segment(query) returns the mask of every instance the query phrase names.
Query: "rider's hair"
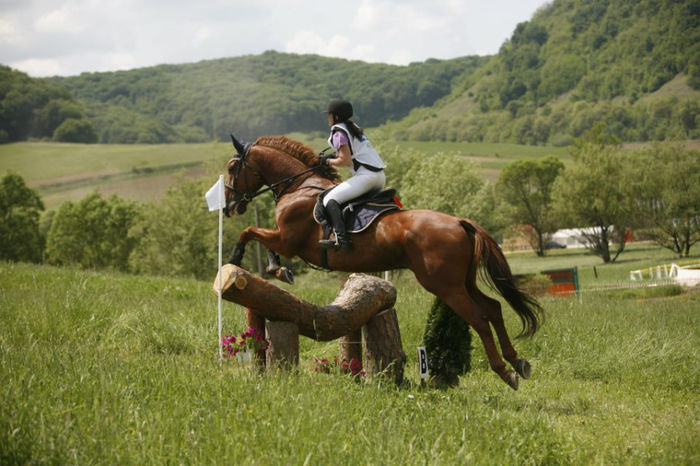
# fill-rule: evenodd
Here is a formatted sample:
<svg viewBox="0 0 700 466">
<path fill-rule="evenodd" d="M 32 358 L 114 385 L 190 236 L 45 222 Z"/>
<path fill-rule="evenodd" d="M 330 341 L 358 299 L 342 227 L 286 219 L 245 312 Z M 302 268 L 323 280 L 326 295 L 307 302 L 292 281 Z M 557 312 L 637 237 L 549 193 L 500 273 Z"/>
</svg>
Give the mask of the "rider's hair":
<svg viewBox="0 0 700 466">
<path fill-rule="evenodd" d="M 349 119 L 342 123 L 345 123 L 348 130 L 353 137 L 357 139 L 361 139 L 364 133 L 363 129 L 351 120 Z"/>
</svg>

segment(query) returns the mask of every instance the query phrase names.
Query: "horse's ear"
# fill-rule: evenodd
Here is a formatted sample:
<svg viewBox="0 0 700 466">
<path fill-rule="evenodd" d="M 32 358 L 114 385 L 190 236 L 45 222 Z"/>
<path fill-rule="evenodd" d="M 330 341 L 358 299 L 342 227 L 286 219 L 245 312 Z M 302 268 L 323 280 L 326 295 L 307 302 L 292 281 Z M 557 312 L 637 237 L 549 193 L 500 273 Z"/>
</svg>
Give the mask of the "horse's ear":
<svg viewBox="0 0 700 466">
<path fill-rule="evenodd" d="M 237 153 L 242 156 L 247 155 L 248 150 L 249 151 L 252 144 L 243 142 L 244 143 L 242 143 L 235 138 L 233 134 L 230 134 L 231 137 L 233 145 Z"/>
</svg>

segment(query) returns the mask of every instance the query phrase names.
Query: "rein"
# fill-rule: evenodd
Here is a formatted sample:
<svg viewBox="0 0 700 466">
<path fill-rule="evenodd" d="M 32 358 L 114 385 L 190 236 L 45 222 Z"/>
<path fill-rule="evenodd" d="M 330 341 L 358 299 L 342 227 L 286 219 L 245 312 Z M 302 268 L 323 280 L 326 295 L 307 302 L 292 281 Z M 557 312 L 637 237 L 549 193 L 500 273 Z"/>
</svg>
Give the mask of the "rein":
<svg viewBox="0 0 700 466">
<path fill-rule="evenodd" d="M 315 170 L 321 167 L 321 163 L 285 178 L 277 182 L 269 184 L 267 188 L 262 188 L 253 193 L 242 193 L 235 188 L 236 187 L 226 183 L 223 186 L 242 196 L 241 200 L 249 203 L 255 198 L 269 191 L 273 193 L 275 203 L 278 203 L 279 200 L 293 181 L 305 174 Z M 245 158 L 247 151 L 241 156 L 232 159 L 240 161 L 241 165 L 237 167 L 236 173 L 234 175 L 234 184 L 235 186 L 241 167 L 249 169 L 257 176 L 264 180 L 263 176 L 254 168 L 246 163 Z M 279 192 L 274 191 L 278 186 L 283 186 Z M 320 152 L 323 154 L 330 148 L 327 148 Z"/>
</svg>

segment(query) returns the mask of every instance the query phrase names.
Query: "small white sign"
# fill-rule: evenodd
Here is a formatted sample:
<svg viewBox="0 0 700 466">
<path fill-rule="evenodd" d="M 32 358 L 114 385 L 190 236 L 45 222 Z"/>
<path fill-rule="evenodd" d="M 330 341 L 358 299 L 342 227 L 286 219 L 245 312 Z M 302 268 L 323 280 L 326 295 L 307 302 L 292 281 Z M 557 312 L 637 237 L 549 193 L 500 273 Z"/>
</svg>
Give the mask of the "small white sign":
<svg viewBox="0 0 700 466">
<path fill-rule="evenodd" d="M 427 379 L 429 376 L 428 363 L 427 352 L 425 347 L 418 347 L 418 356 L 419 368 L 420 376 L 421 380 Z"/>
</svg>

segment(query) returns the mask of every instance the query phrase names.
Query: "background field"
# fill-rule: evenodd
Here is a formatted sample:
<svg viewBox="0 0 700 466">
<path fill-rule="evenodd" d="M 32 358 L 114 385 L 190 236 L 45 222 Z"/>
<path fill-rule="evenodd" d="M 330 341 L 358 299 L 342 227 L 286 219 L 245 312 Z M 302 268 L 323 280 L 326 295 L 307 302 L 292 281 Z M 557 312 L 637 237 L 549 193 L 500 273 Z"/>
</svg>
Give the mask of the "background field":
<svg viewBox="0 0 700 466">
<path fill-rule="evenodd" d="M 222 171 L 227 157 L 231 155 L 229 144 L 218 143 L 192 144 L 132 145 L 62 144 L 54 143 L 14 143 L 0 146 L 0 173 L 5 174 L 8 169 L 20 174 L 30 186 L 38 191 L 47 208 L 55 208 L 66 200 L 78 200 L 95 190 L 103 194 L 116 193 L 125 198 L 144 201 L 161 197 L 169 186 L 174 184 L 178 176 L 197 177 L 204 175 L 207 166 L 211 165 Z"/>
<path fill-rule="evenodd" d="M 95 190 L 105 195 L 115 193 L 128 199 L 147 201 L 161 197 L 169 186 L 173 185 L 178 177 L 199 177 L 209 173 L 214 178 L 223 171 L 226 160 L 232 155 L 231 144 L 213 142 L 198 144 L 117 145 L 42 143 L 19 143 L 0 145 L 0 174 L 4 175 L 8 169 L 20 174 L 29 186 L 37 190 L 48 209 L 57 208 L 64 200 L 78 200 Z M 417 151 L 421 154 L 430 155 L 440 152 L 457 154 L 474 160 L 482 170 L 485 178 L 495 181 L 500 171 L 506 164 L 518 159 L 556 155 L 568 162 L 569 156 L 566 148 L 526 146 L 513 144 L 396 142 L 399 147 Z M 290 137 L 306 142 L 319 151 L 328 145 L 324 138 L 296 133 Z"/>
<path fill-rule="evenodd" d="M 312 357 L 335 356 L 337 344 L 302 341 L 299 373 L 261 375 L 228 361 L 221 368 L 216 361 L 216 299 L 208 282 L 80 271 L 68 268 L 1 263 L 0 278 L 0 464 L 37 463 L 359 464 L 698 464 L 700 429 L 700 293 L 672 287 L 655 299 L 626 291 L 584 294 L 583 298 L 543 298 L 546 322 L 534 339 L 516 341 L 517 350 L 533 363 L 533 376 L 514 393 L 489 370 L 481 345 L 475 338 L 471 370 L 456 389 L 445 391 L 423 388 L 418 383 L 415 349 L 420 343 L 432 297 L 419 288 L 409 272 L 393 276 L 398 292 L 397 311 L 408 361 L 405 386 L 397 388 L 377 381 L 357 382 L 341 374 L 322 375 L 312 371 Z M 560 265 L 579 266 L 584 288 L 595 285 L 592 269 L 599 259 L 574 250 L 559 252 L 542 260 L 524 253 L 509 256 L 515 272 L 533 271 Z M 302 298 L 320 304 L 329 303 L 344 279 L 343 274 L 303 274 L 292 290 Z M 650 247 L 638 247 L 627 262 L 598 268 L 599 276 L 616 280 L 640 263 L 668 262 L 669 253 Z M 224 319 L 226 331 L 243 331 L 243 309 L 225 302 Z M 513 335 L 520 328 L 516 315 L 505 307 L 506 324 Z"/>
<path fill-rule="evenodd" d="M 226 161 L 232 154 L 231 144 L 223 142 L 188 144 L 116 145 L 94 144 L 42 143 L 33 142 L 0 145 L 0 174 L 4 175 L 9 169 L 19 173 L 31 187 L 37 190 L 48 209 L 57 208 L 64 200 L 78 200 L 95 190 L 105 195 L 115 193 L 128 199 L 146 201 L 159 198 L 180 177 L 196 178 L 207 174 L 214 178 L 222 172 Z M 384 141 L 380 132 L 375 142 L 379 145 L 395 146 L 425 156 L 443 153 L 459 155 L 476 163 L 485 179 L 495 182 L 503 168 L 512 161 L 554 155 L 567 165 L 572 161 L 568 147 L 561 147 L 490 143 L 399 141 Z M 326 139 L 315 134 L 291 133 L 290 137 L 305 142 L 319 151 L 327 146 Z M 699 148 L 699 141 L 685 141 L 687 147 Z M 639 149 L 646 144 L 629 144 L 629 149 Z"/>
</svg>

